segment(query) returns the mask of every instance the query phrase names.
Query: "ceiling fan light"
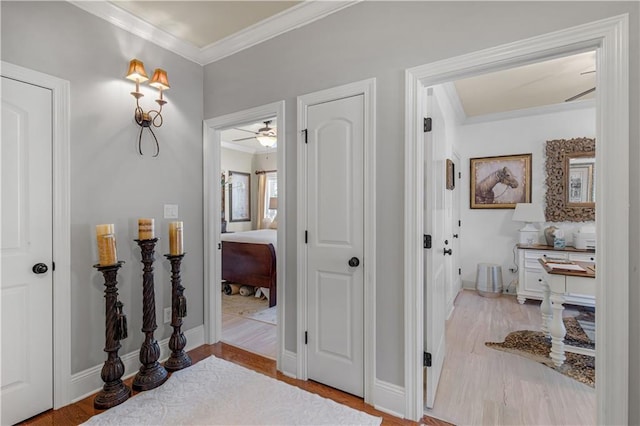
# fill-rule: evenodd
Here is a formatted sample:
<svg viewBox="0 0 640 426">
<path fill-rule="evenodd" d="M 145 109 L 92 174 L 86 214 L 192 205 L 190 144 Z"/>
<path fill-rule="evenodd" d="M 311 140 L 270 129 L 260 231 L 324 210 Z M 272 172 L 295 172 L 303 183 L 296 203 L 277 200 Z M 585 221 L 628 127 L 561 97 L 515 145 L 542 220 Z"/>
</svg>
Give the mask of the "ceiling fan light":
<svg viewBox="0 0 640 426">
<path fill-rule="evenodd" d="M 277 140 L 278 139 L 274 136 L 268 135 L 257 135 L 256 138 L 261 145 L 265 147 L 272 147 L 276 144 Z"/>
</svg>

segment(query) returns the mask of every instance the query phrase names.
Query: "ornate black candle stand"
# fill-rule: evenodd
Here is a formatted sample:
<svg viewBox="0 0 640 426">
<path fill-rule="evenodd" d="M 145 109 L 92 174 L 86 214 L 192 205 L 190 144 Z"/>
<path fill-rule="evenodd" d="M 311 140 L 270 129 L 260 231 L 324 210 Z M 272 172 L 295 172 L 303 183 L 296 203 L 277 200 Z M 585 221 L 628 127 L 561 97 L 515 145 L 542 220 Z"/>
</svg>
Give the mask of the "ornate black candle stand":
<svg viewBox="0 0 640 426">
<path fill-rule="evenodd" d="M 170 371 L 176 371 L 190 366 L 192 362 L 190 357 L 184 350 L 186 343 L 186 338 L 182 332 L 181 327 L 183 323 L 182 318 L 186 317 L 187 312 L 186 299 L 183 294 L 185 288 L 181 285 L 180 266 L 185 253 L 178 255 L 165 255 L 171 263 L 171 267 L 172 275 L 171 279 L 172 285 L 172 318 L 171 325 L 174 329 L 169 341 L 169 347 L 172 352 L 169 358 L 165 363 L 165 368 Z"/>
<path fill-rule="evenodd" d="M 121 348 L 120 341 L 127 337 L 126 317 L 122 312 L 122 303 L 118 301 L 117 272 L 124 262 L 121 261 L 113 265 L 106 266 L 94 265 L 103 275 L 105 280 L 105 310 L 106 314 L 105 327 L 105 346 L 104 350 L 108 355 L 101 372 L 101 378 L 105 383 L 102 390 L 94 397 L 94 408 L 99 409 L 108 409 L 125 401 L 131 396 L 131 389 L 120 380 L 124 373 L 124 365 L 118 354 L 119 349 Z"/>
<path fill-rule="evenodd" d="M 146 240 L 135 240 L 141 248 L 143 268 L 143 322 L 142 331 L 145 335 L 145 339 L 141 347 L 139 355 L 139 359 L 142 364 L 139 371 L 134 378 L 132 385 L 133 389 L 137 391 L 146 391 L 157 387 L 164 383 L 168 378 L 168 374 L 166 370 L 158 361 L 160 354 L 160 349 L 158 343 L 154 337 L 154 332 L 157 327 L 156 320 L 153 267 L 155 245 L 158 238 Z"/>
</svg>

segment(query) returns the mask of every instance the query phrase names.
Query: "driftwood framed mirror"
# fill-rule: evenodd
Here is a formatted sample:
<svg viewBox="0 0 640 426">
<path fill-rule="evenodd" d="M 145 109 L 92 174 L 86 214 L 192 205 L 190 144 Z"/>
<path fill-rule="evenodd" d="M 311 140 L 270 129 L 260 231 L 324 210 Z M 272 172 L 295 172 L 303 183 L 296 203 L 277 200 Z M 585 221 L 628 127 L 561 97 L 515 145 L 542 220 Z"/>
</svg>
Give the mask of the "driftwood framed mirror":
<svg viewBox="0 0 640 426">
<path fill-rule="evenodd" d="M 556 222 L 579 222 L 595 220 L 595 139 L 585 138 L 565 139 L 547 141 L 545 150 L 546 162 L 546 175 L 545 182 L 547 187 L 545 216 L 547 221 Z"/>
</svg>

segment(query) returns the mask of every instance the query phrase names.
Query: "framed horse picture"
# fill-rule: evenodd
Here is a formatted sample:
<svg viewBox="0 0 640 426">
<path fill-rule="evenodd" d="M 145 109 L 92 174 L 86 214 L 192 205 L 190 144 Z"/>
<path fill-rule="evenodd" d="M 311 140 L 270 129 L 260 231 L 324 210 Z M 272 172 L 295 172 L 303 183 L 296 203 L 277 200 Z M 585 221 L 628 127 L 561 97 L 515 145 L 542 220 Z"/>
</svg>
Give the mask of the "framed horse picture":
<svg viewBox="0 0 640 426">
<path fill-rule="evenodd" d="M 524 154 L 477 158 L 470 159 L 470 203 L 472 209 L 502 209 L 515 208 L 516 203 L 531 203 L 531 162 L 532 154 Z"/>
</svg>

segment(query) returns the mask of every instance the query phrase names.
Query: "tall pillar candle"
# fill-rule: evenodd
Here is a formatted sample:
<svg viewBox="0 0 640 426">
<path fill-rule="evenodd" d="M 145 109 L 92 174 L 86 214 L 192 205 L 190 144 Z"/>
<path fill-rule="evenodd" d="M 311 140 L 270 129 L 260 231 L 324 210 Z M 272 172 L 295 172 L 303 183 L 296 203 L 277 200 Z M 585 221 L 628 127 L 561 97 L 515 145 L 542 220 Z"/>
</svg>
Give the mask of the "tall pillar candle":
<svg viewBox="0 0 640 426">
<path fill-rule="evenodd" d="M 138 240 L 150 240 L 155 238 L 154 225 L 154 218 L 139 218 L 138 221 Z"/>
<path fill-rule="evenodd" d="M 176 222 L 169 222 L 169 235 L 170 255 L 180 255 L 184 253 L 183 246 L 183 221 L 178 221 Z"/>
<path fill-rule="evenodd" d="M 102 224 L 100 225 L 96 225 L 96 235 L 99 259 L 99 266 L 107 266 L 117 264 L 117 258 L 114 225 L 112 224 Z"/>
</svg>

